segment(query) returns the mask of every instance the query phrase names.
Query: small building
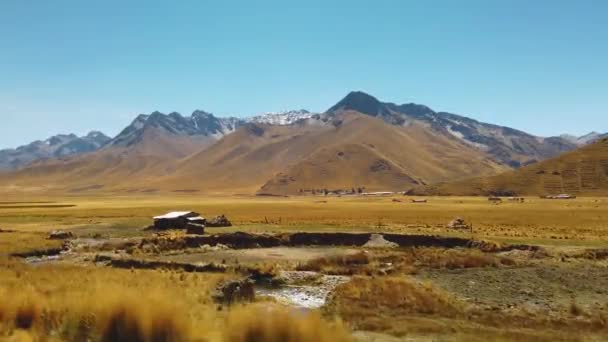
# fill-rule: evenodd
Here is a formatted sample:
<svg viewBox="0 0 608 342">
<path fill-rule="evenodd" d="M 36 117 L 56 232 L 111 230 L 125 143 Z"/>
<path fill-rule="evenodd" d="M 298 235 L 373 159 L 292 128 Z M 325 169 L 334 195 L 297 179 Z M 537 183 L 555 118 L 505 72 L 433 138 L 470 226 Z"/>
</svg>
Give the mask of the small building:
<svg viewBox="0 0 608 342">
<path fill-rule="evenodd" d="M 427 203 L 427 199 L 412 199 L 411 202 L 414 203 Z"/>
<path fill-rule="evenodd" d="M 206 220 L 197 213 L 192 211 L 177 211 L 175 212 L 170 212 L 166 214 L 159 216 L 153 217 L 154 221 L 154 228 L 159 230 L 176 229 L 187 229 L 188 224 L 205 225 Z"/>
</svg>

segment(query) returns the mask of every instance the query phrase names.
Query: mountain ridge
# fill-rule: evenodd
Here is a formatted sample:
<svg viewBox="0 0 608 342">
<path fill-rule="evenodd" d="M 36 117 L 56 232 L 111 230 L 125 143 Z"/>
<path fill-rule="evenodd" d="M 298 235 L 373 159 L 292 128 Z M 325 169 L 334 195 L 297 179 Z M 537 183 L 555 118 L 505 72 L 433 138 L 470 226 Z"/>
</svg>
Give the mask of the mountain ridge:
<svg viewBox="0 0 608 342">
<path fill-rule="evenodd" d="M 4 149 L 0 150 L 0 170 L 14 170 L 27 165 L 30 163 L 44 159 L 57 158 L 86 153 L 96 151 L 108 142 L 110 138 L 101 132 L 97 131 L 92 131 L 85 135 L 80 137 L 74 134 L 58 134 L 50 137 L 44 140 L 37 140 L 28 144 L 13 148 Z"/>
<path fill-rule="evenodd" d="M 408 103 L 399 105 L 389 102 L 383 102 L 369 94 L 359 91 L 353 91 L 335 105 L 328 109 L 327 113 L 338 113 L 345 110 L 352 110 L 380 118 L 393 125 L 407 125 L 413 122 L 418 122 L 429 126 L 440 133 L 451 135 L 470 145 L 486 151 L 498 161 L 513 167 L 518 167 L 536 162 L 543 159 L 554 156 L 560 153 L 575 149 L 578 146 L 565 139 L 558 137 L 550 137 L 544 138 L 535 136 L 519 130 L 508 127 L 485 123 L 465 116 L 446 112 L 437 112 L 426 106 L 413 103 Z"/>
</svg>

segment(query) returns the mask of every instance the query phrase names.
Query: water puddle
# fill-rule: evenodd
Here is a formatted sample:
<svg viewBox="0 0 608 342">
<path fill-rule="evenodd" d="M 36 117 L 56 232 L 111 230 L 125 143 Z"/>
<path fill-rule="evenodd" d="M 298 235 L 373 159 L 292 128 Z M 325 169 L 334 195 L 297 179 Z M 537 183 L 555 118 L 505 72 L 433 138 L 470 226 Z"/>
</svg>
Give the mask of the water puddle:
<svg viewBox="0 0 608 342">
<path fill-rule="evenodd" d="M 25 263 L 30 264 L 42 264 L 51 263 L 59 261 L 64 257 L 65 253 L 61 252 L 63 253 L 55 254 L 38 256 L 34 256 L 28 257 L 24 259 Z"/>
</svg>

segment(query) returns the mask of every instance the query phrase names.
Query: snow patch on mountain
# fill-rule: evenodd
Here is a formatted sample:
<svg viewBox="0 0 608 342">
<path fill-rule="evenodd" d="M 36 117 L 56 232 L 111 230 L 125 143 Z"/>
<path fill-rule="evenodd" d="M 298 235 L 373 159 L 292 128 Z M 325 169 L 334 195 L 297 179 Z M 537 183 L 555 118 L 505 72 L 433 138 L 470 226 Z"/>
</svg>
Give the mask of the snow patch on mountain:
<svg viewBox="0 0 608 342">
<path fill-rule="evenodd" d="M 290 125 L 299 121 L 311 118 L 315 114 L 306 110 L 302 109 L 300 110 L 296 110 L 276 112 L 271 112 L 251 117 L 248 121 L 256 123 L 275 125 Z"/>
</svg>

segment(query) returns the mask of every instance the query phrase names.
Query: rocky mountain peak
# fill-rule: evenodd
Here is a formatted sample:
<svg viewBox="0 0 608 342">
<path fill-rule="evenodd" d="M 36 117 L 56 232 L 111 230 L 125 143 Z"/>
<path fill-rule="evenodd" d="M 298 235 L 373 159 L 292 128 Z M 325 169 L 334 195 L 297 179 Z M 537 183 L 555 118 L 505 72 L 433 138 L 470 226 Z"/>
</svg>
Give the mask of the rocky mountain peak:
<svg viewBox="0 0 608 342">
<path fill-rule="evenodd" d="M 336 112 L 342 110 L 351 110 L 372 116 L 377 116 L 387 114 L 387 112 L 382 103 L 376 98 L 368 94 L 361 91 L 352 91 L 345 97 L 326 112 Z"/>
</svg>

